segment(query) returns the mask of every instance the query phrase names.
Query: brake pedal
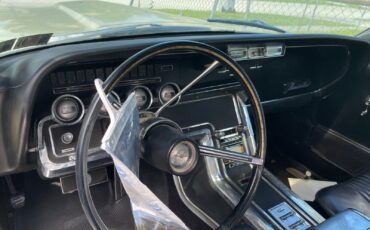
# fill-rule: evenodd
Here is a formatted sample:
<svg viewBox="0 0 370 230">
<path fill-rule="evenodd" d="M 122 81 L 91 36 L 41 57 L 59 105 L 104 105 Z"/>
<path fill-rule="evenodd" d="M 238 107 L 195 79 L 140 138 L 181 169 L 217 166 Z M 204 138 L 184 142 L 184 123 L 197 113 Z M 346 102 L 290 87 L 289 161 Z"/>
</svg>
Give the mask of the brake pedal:
<svg viewBox="0 0 370 230">
<path fill-rule="evenodd" d="M 13 209 L 16 209 L 21 208 L 25 206 L 25 197 L 24 193 L 17 191 L 11 178 L 11 176 L 5 176 L 5 179 L 11 196 L 10 199 L 10 203 Z"/>
</svg>

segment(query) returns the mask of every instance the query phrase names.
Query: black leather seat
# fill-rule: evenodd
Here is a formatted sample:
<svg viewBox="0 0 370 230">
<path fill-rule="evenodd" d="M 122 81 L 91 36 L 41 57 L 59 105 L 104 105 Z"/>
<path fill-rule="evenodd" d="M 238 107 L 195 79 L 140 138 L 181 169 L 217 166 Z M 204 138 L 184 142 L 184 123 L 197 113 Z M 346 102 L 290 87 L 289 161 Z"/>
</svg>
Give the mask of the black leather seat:
<svg viewBox="0 0 370 230">
<path fill-rule="evenodd" d="M 370 172 L 368 172 L 361 176 L 357 177 L 336 185 L 320 190 L 316 195 L 316 200 L 320 205 L 329 215 L 333 215 L 337 213 L 341 212 L 347 209 L 353 209 L 359 211 L 364 214 L 370 217 Z"/>
<path fill-rule="evenodd" d="M 349 230 L 347 229 L 356 230 L 366 230 L 370 229 L 370 218 L 369 218 L 358 212 L 350 209 L 347 210 L 336 215 L 328 219 L 316 227 L 311 228 L 317 230 Z"/>
</svg>

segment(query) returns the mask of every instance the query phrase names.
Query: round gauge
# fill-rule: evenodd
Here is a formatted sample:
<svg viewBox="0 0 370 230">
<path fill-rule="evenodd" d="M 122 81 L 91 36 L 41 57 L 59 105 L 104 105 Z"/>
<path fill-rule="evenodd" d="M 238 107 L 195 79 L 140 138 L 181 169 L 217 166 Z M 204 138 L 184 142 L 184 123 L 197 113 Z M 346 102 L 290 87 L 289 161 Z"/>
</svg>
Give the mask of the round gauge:
<svg viewBox="0 0 370 230">
<path fill-rule="evenodd" d="M 111 91 L 108 95 L 109 96 L 107 96 L 110 103 L 114 106 L 118 108 L 121 104 L 121 100 L 119 96 L 115 91 Z M 108 116 L 107 110 L 106 109 L 103 104 L 100 113 L 101 116 L 106 116 L 104 117 Z"/>
<path fill-rule="evenodd" d="M 173 98 L 180 90 L 179 86 L 177 84 L 173 83 L 165 83 L 159 90 L 159 99 L 162 104 L 164 104 Z M 179 102 L 180 98 L 179 96 L 171 105 L 173 105 Z"/>
<path fill-rule="evenodd" d="M 54 120 L 58 122 L 63 124 L 70 123 L 75 123 L 81 120 L 83 116 L 84 112 L 84 106 L 81 100 L 77 97 L 73 95 L 63 95 L 59 97 L 53 102 L 52 109 L 52 115 L 54 118 Z"/>
<path fill-rule="evenodd" d="M 130 92 L 134 92 L 135 94 L 136 99 L 138 108 L 140 110 L 144 110 L 149 109 L 153 101 L 153 97 L 151 92 L 148 87 L 142 86 L 137 86 Z"/>
</svg>

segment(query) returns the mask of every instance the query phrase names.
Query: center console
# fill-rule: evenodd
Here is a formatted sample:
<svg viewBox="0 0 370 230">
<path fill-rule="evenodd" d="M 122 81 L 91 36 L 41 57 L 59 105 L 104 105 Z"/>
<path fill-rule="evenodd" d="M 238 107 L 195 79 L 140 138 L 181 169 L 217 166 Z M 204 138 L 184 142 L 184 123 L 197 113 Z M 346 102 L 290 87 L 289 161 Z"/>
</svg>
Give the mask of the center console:
<svg viewBox="0 0 370 230">
<path fill-rule="evenodd" d="M 229 214 L 234 206 L 238 203 L 249 181 L 252 169 L 252 165 L 233 161 L 216 159 L 209 157 L 204 157 L 191 175 L 180 177 L 174 176 L 174 181 L 180 197 L 187 207 L 212 228 L 216 228 Z M 283 184 L 274 176 L 267 169 L 266 168 L 251 206 L 244 215 L 244 221 L 255 228 L 260 229 L 307 229 L 317 225 L 325 220 L 311 207 L 306 202 L 302 200 Z M 229 101 L 235 114 L 235 118 L 232 126 L 226 127 L 222 121 L 212 120 L 213 115 L 219 117 L 220 111 L 213 113 L 211 104 L 207 102 L 203 102 L 208 111 L 212 111 L 208 115 L 214 123 L 206 122 L 200 123 L 182 129 L 190 137 L 200 144 L 234 151 L 246 154 L 255 148 L 255 146 L 250 146 L 252 142 L 249 137 L 240 132 L 239 126 L 241 117 L 249 117 L 246 105 L 239 104 L 238 95 L 229 95 L 222 99 Z M 218 104 L 217 108 L 225 108 L 223 104 Z M 253 130 L 248 132 L 253 134 Z M 249 124 L 249 128 L 253 127 Z"/>
</svg>

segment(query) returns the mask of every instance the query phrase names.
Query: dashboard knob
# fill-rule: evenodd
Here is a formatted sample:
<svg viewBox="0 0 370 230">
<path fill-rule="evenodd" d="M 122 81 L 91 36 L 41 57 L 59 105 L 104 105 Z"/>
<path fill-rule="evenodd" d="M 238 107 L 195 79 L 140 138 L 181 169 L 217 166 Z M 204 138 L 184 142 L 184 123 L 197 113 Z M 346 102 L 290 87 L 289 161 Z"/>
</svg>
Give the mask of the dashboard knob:
<svg viewBox="0 0 370 230">
<path fill-rule="evenodd" d="M 72 142 L 74 137 L 72 133 L 71 132 L 68 132 L 64 133 L 61 137 L 61 139 L 62 143 L 67 144 L 73 143 Z"/>
</svg>

